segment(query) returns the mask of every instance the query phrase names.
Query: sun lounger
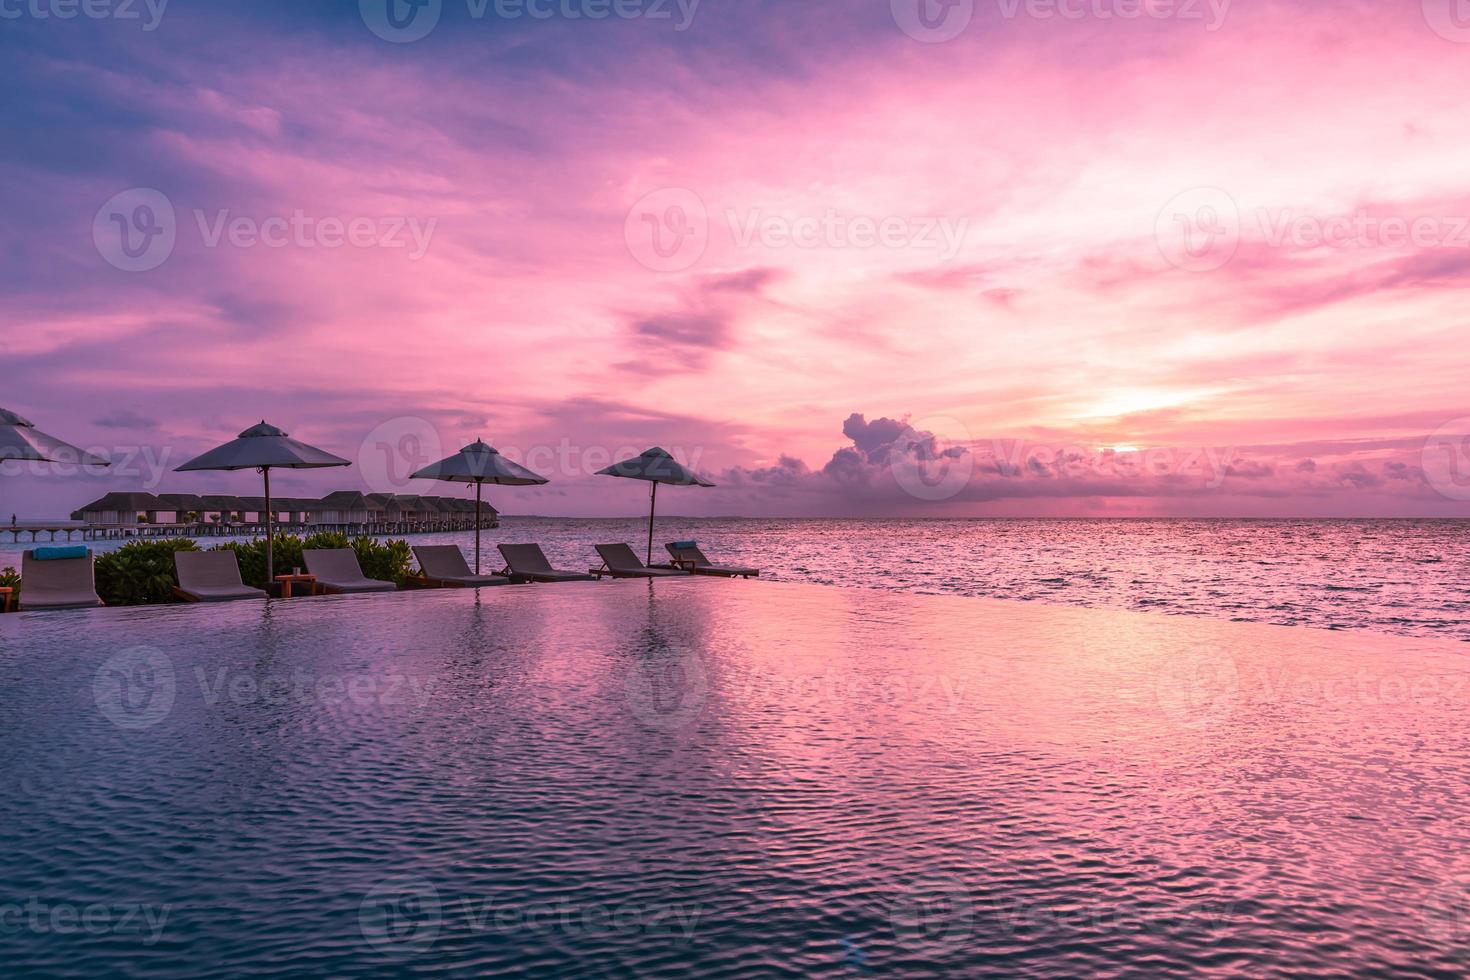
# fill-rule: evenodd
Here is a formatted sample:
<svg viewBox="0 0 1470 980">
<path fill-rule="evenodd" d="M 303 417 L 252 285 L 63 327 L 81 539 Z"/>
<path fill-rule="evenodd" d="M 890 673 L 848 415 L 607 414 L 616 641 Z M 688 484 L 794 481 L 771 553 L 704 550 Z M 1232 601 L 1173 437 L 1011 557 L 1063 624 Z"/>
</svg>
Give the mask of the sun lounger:
<svg viewBox="0 0 1470 980">
<path fill-rule="evenodd" d="M 421 570 L 420 582 L 431 587 L 478 587 L 510 584 L 511 579 L 500 575 L 475 575 L 470 569 L 460 548 L 455 545 L 427 545 L 414 547 L 413 551 Z"/>
<path fill-rule="evenodd" d="M 93 555 L 87 548 L 38 548 L 23 552 L 20 609 L 25 610 L 50 610 L 95 607 L 104 605 L 96 592 Z"/>
<path fill-rule="evenodd" d="M 354 593 L 395 591 L 395 583 L 365 578 L 361 568 L 355 550 L 351 548 L 333 549 L 303 549 L 303 559 L 309 573 L 315 576 L 320 590 L 335 593 Z"/>
<path fill-rule="evenodd" d="M 499 549 L 508 564 L 502 573 L 519 582 L 554 582 L 591 580 L 595 576 L 568 570 L 559 570 L 552 567 L 538 544 L 499 544 Z"/>
<path fill-rule="evenodd" d="M 265 591 L 245 585 L 242 579 L 236 554 L 232 550 L 216 551 L 181 551 L 174 553 L 179 585 L 172 590 L 175 596 L 188 602 L 209 602 L 242 599 L 265 599 L 268 595 Z"/>
<path fill-rule="evenodd" d="M 747 578 L 760 575 L 759 569 L 731 566 L 716 566 L 708 559 L 694 541 L 667 542 L 666 546 L 675 567 L 683 567 L 697 574 L 727 577 L 742 577 Z"/>
<path fill-rule="evenodd" d="M 595 548 L 604 563 L 601 567 L 590 569 L 589 573 L 598 578 L 607 575 L 616 578 L 648 578 L 689 575 L 685 570 L 645 566 L 630 546 L 624 543 L 595 545 Z"/>
</svg>

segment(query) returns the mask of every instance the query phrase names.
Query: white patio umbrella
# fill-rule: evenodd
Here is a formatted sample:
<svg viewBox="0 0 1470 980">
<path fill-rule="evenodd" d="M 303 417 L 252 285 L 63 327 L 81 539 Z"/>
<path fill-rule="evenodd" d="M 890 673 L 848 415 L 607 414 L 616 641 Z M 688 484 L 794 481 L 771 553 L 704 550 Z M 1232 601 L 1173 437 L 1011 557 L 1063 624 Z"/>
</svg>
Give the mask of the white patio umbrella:
<svg viewBox="0 0 1470 980">
<path fill-rule="evenodd" d="M 304 469 L 349 466 L 349 461 L 291 438 L 283 431 L 263 421 L 241 433 L 236 439 L 215 448 L 177 467 L 175 472 L 196 471 L 232 471 L 246 469 L 256 469 L 263 474 L 266 517 L 266 575 L 267 585 L 274 580 L 273 567 L 273 515 L 271 511 L 269 471 L 274 468 Z"/>
<path fill-rule="evenodd" d="M 646 563 L 651 564 L 657 485 L 662 484 L 689 486 L 714 487 L 713 483 L 704 480 L 688 468 L 679 463 L 666 451 L 654 446 L 638 456 L 617 463 L 598 471 L 597 475 L 603 475 L 643 480 L 651 482 L 649 524 Z"/>
<path fill-rule="evenodd" d="M 94 455 L 46 434 L 35 428 L 34 424 L 17 414 L 0 408 L 0 462 L 11 460 L 47 463 L 71 463 L 94 466 L 110 467 L 110 460 Z"/>
<path fill-rule="evenodd" d="M 430 479 L 448 482 L 473 483 L 476 489 L 475 512 L 475 574 L 480 574 L 482 490 L 484 484 L 520 486 L 547 484 L 547 479 L 504 457 L 494 448 L 477 439 L 474 443 L 461 449 L 458 453 L 432 464 L 412 474 L 410 479 Z"/>
</svg>

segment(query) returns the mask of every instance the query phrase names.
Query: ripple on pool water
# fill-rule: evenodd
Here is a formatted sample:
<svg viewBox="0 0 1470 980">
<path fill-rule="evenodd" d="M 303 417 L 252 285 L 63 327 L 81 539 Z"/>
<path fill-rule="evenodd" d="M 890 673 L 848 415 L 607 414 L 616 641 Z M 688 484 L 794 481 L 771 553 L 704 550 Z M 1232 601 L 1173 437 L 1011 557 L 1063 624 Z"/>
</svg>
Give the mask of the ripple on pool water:
<svg viewBox="0 0 1470 980">
<path fill-rule="evenodd" d="M 0 817 L 0 959 L 16 971 L 79 976 L 385 975 L 433 970 L 478 975 L 1011 975 L 1454 973 L 1470 945 L 1465 709 L 1467 676 L 1460 644 L 1064 607 L 751 582 L 664 580 L 20 616 L 0 619 L 0 743 L 6 762 Z"/>
</svg>

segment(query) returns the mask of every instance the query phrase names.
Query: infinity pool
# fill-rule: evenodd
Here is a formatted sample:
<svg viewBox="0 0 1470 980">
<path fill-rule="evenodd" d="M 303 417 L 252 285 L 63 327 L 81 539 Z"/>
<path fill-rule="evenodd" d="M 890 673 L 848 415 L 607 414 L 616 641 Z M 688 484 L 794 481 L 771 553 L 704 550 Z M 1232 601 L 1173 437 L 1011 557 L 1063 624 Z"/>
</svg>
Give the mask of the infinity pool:
<svg viewBox="0 0 1470 980">
<path fill-rule="evenodd" d="M 1089 976 L 1462 974 L 1470 962 L 1470 676 L 1462 644 L 973 599 L 704 579 L 601 583 L 0 617 L 0 962 L 5 972 L 69 976 L 451 975 L 630 976 Z"/>
</svg>

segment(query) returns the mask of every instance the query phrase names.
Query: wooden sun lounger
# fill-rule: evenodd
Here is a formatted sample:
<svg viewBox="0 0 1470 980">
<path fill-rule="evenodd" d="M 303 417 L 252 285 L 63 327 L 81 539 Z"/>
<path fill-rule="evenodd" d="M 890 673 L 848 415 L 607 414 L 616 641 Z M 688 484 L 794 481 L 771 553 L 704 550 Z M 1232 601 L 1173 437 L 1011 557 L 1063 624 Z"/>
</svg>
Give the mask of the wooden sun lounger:
<svg viewBox="0 0 1470 980">
<path fill-rule="evenodd" d="M 495 586 L 510 584 L 511 579 L 501 575 L 477 575 L 473 573 L 459 547 L 455 545 L 427 545 L 414 547 L 413 552 L 420 566 L 421 574 L 416 580 L 421 585 L 433 588 L 453 588 Z"/>
<path fill-rule="evenodd" d="M 84 557 L 48 560 L 37 558 L 38 549 L 23 551 L 20 610 L 52 610 L 97 607 L 103 605 L 95 586 L 94 559 L 89 549 Z"/>
<path fill-rule="evenodd" d="M 592 580 L 595 576 L 570 570 L 561 570 L 553 568 L 538 544 L 500 544 L 498 547 L 507 564 L 502 573 L 517 582 L 535 582 L 542 583 Z"/>
<path fill-rule="evenodd" d="M 318 588 L 323 591 L 333 593 L 361 593 L 395 591 L 397 587 L 393 582 L 369 579 L 362 572 L 355 550 L 349 547 L 337 549 L 303 549 L 303 558 L 309 572 L 316 576 Z"/>
<path fill-rule="evenodd" d="M 650 578 L 688 575 L 690 573 L 681 569 L 645 566 L 630 546 L 624 543 L 595 545 L 595 549 L 603 560 L 603 565 L 598 568 L 589 569 L 589 574 L 600 579 L 604 575 L 616 578 Z"/>
<path fill-rule="evenodd" d="M 681 567 L 700 575 L 749 578 L 761 574 L 759 569 L 731 566 L 721 566 L 713 564 L 693 542 L 670 542 L 665 546 L 671 557 L 671 564 L 675 567 Z"/>
<path fill-rule="evenodd" d="M 188 602 L 208 602 L 268 598 L 265 591 L 245 585 L 242 579 L 236 554 L 230 550 L 202 552 L 198 551 L 181 551 L 174 553 L 179 585 L 172 589 L 176 597 Z"/>
</svg>

